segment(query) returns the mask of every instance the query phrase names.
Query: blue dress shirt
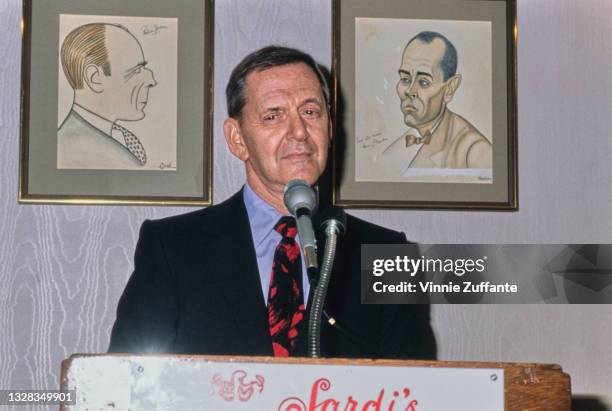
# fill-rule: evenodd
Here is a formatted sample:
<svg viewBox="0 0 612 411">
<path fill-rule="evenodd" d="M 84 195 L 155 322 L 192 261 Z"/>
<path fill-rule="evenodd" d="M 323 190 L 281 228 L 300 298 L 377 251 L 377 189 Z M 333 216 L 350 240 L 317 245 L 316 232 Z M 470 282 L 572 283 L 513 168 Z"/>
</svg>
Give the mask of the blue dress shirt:
<svg viewBox="0 0 612 411">
<path fill-rule="evenodd" d="M 256 254 L 257 261 L 264 301 L 268 301 L 269 288 L 272 266 L 275 250 L 282 237 L 274 228 L 277 222 L 283 215 L 262 199 L 246 183 L 243 192 L 243 197 L 249 220 L 253 242 Z M 304 298 L 304 304 L 306 305 L 309 293 L 309 284 L 304 260 L 300 252 L 302 267 L 302 287 Z M 299 235 L 296 238 L 299 244 Z"/>
</svg>

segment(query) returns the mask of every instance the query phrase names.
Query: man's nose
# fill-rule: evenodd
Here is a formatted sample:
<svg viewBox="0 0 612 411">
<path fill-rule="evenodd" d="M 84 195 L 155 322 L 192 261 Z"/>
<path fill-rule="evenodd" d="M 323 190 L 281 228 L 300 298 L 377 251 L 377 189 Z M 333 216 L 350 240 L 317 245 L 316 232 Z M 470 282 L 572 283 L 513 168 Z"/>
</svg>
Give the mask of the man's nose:
<svg viewBox="0 0 612 411">
<path fill-rule="evenodd" d="M 303 117 L 297 111 L 289 116 L 289 136 L 297 140 L 303 140 L 307 139 L 309 135 L 308 133 L 307 126 Z"/>
<path fill-rule="evenodd" d="M 416 87 L 416 81 L 415 81 L 411 83 L 410 86 L 405 89 L 405 95 L 410 97 L 413 98 L 417 96 Z"/>
<path fill-rule="evenodd" d="M 148 84 L 150 87 L 154 87 L 158 84 L 155 78 L 153 71 L 149 69 L 145 69 L 149 76 L 148 83 Z"/>
</svg>

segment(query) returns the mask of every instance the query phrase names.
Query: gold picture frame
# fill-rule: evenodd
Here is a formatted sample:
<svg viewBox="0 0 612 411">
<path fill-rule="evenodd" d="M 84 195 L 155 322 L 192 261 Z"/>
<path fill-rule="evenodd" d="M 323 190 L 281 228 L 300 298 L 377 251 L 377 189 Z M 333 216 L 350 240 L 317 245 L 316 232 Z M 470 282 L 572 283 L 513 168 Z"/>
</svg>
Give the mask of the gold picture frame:
<svg viewBox="0 0 612 411">
<path fill-rule="evenodd" d="M 180 205 L 203 206 L 212 204 L 212 160 L 214 22 L 214 0 L 144 1 L 53 0 L 42 2 L 23 0 L 23 27 L 19 203 Z M 105 65 L 92 57 L 103 53 L 110 69 L 107 74 Z"/>
<path fill-rule="evenodd" d="M 516 0 L 426 0 L 384 0 L 374 3 L 364 0 L 333 0 L 333 113 L 335 133 L 333 148 L 333 203 L 338 206 L 356 208 L 384 208 L 518 210 L 517 156 L 516 61 Z M 426 69 L 420 70 L 414 62 L 423 56 L 428 61 Z"/>
</svg>

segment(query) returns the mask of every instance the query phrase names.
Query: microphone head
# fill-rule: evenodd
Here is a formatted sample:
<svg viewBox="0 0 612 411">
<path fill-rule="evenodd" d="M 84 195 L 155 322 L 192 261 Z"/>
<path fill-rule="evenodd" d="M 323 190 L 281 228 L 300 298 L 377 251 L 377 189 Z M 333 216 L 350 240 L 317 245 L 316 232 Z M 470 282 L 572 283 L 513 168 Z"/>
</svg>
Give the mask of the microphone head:
<svg viewBox="0 0 612 411">
<path fill-rule="evenodd" d="M 297 179 L 288 182 L 284 190 L 284 203 L 290 213 L 295 216 L 298 209 L 306 209 L 311 213 L 313 212 L 316 206 L 316 195 L 313 189 L 308 185 L 306 181 Z"/>
</svg>

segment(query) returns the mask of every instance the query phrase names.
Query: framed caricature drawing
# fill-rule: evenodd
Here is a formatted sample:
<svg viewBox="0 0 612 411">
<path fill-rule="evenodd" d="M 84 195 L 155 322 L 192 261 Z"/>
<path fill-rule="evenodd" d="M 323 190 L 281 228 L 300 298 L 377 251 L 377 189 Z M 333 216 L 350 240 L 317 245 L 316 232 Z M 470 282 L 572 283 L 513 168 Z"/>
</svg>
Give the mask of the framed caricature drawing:
<svg viewBox="0 0 612 411">
<path fill-rule="evenodd" d="M 20 201 L 35 203 L 211 204 L 211 157 L 213 22 L 213 4 L 211 0 L 182 0 L 170 3 L 159 0 L 107 1 L 84 0 L 80 1 L 54 0 L 42 2 L 26 0 L 24 4 L 24 44 L 23 48 Z"/>
<path fill-rule="evenodd" d="M 336 137 L 334 148 L 334 200 L 337 205 L 353 207 L 387 207 L 477 209 L 517 209 L 516 167 L 516 58 L 515 2 L 511 0 L 383 0 L 379 2 L 335 0 L 334 5 L 334 76 L 336 95 L 334 102 Z"/>
</svg>

